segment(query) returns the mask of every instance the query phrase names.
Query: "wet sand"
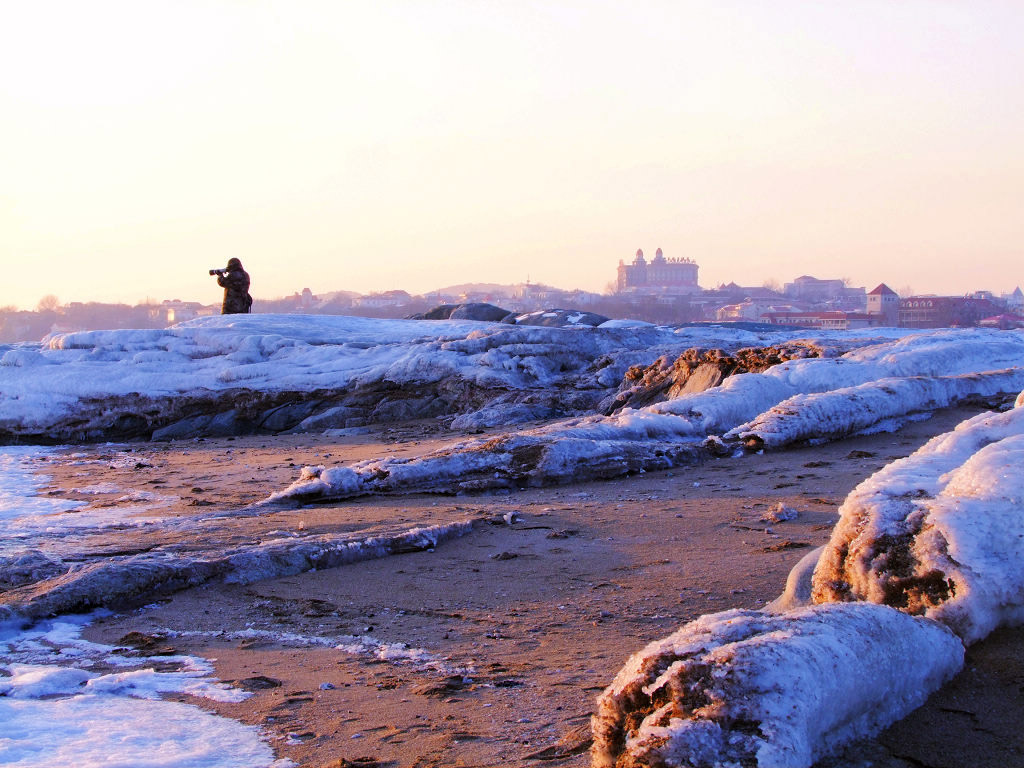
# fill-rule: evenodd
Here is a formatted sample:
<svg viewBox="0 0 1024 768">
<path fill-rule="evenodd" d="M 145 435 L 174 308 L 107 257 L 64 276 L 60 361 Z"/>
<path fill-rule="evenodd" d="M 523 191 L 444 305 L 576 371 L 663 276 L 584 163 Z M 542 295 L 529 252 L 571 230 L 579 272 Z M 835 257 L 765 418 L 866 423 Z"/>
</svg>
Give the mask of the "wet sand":
<svg viewBox="0 0 1024 768">
<path fill-rule="evenodd" d="M 129 551 L 173 535 L 180 546 L 250 541 L 289 531 L 339 533 L 478 518 L 472 533 L 436 548 L 245 585 L 212 583 L 119 612 L 88 629 L 88 638 L 117 645 L 130 631 L 153 637 L 159 646 L 214 659 L 218 676 L 253 691 L 242 704 L 194 703 L 264 729 L 277 754 L 304 766 L 539 766 L 586 766 L 592 701 L 631 653 L 703 613 L 761 605 L 779 595 L 792 564 L 829 537 L 839 503 L 857 483 L 978 410 L 951 409 L 896 432 L 606 481 L 483 496 L 406 496 L 364 499 L 256 514 L 236 514 L 292 481 L 303 464 L 337 463 L 378 456 L 416 454 L 456 438 L 432 425 L 412 424 L 351 437 L 298 436 L 74 448 L 50 462 L 51 493 L 104 505 L 130 489 L 146 489 L 173 500 L 145 513 L 185 523 L 168 535 L 166 525 L 108 531 L 80 543 L 90 551 Z M 1024 747 L 1017 727 L 1024 719 L 1024 632 L 1003 629 L 970 651 L 966 670 L 918 711 L 871 743 L 857 745 L 828 766 L 1024 766 Z M 800 511 L 796 520 L 766 524 L 761 517 L 779 502 Z M 111 494 L 74 494 L 86 484 L 111 483 Z"/>
</svg>

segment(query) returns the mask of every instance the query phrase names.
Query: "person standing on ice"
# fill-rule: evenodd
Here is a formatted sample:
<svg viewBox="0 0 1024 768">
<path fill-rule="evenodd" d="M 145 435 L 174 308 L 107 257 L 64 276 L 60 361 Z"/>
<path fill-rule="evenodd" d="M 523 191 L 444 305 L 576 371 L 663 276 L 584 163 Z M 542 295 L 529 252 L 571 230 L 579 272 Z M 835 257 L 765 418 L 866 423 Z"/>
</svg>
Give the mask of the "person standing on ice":
<svg viewBox="0 0 1024 768">
<path fill-rule="evenodd" d="M 225 289 L 222 307 L 222 314 L 250 313 L 253 298 L 247 293 L 250 285 L 250 278 L 238 258 L 230 258 L 225 270 L 211 270 L 211 274 L 217 274 L 217 284 Z"/>
</svg>

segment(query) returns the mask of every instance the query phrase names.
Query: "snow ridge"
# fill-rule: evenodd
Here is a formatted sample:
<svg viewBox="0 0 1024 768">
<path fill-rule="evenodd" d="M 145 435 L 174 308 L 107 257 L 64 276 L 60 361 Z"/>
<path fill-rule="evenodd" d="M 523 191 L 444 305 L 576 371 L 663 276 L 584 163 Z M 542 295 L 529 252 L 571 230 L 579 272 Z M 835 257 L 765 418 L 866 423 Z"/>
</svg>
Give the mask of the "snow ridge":
<svg viewBox="0 0 1024 768">
<path fill-rule="evenodd" d="M 579 417 L 486 440 L 468 441 L 417 457 L 372 459 L 347 467 L 307 467 L 295 483 L 267 499 L 267 503 L 316 499 L 341 499 L 372 493 L 428 492 L 447 493 L 543 485 L 614 476 L 693 463 L 712 452 L 726 450 L 718 444 L 698 445 L 706 437 L 724 434 L 727 442 L 747 441 L 754 447 L 779 447 L 800 440 L 832 438 L 866 429 L 898 416 L 932 410 L 971 398 L 989 398 L 1024 388 L 1024 333 L 945 330 L 914 335 L 848 352 L 840 358 L 810 358 L 790 360 L 761 372 L 735 375 L 707 391 L 686 394 L 639 409 L 625 408 L 610 416 Z"/>
<path fill-rule="evenodd" d="M 787 399 L 756 417 L 752 421 L 734 428 L 724 435 L 728 439 L 738 439 L 755 448 L 775 448 L 802 441 L 833 439 L 853 434 L 890 419 L 903 418 L 916 412 L 931 411 L 976 397 L 987 398 L 999 394 L 1024 388 L 1024 367 L 1000 371 L 933 377 L 916 376 L 899 378 L 889 377 L 852 387 L 846 387 L 822 393 L 802 394 Z"/>
</svg>

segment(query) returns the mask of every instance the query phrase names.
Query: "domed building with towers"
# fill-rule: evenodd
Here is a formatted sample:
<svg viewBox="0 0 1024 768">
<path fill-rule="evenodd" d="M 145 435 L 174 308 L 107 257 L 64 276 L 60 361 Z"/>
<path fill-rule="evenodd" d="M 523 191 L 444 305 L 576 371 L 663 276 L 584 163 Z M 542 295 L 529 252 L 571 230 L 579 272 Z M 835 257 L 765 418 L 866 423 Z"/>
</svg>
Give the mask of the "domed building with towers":
<svg viewBox="0 0 1024 768">
<path fill-rule="evenodd" d="M 649 262 L 645 259 L 642 249 L 638 249 L 632 264 L 627 264 L 620 260 L 617 279 L 617 291 L 621 293 L 682 294 L 694 294 L 702 291 L 698 283 L 698 265 L 692 260 L 685 258 L 666 259 L 661 248 L 658 248 L 653 259 Z"/>
</svg>

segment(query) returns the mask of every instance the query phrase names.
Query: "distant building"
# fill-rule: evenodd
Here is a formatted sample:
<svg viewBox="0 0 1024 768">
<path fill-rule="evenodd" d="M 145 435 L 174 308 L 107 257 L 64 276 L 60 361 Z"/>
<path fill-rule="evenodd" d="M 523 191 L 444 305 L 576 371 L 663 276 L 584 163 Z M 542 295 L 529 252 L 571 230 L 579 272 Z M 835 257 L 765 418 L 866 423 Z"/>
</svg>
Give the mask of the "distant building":
<svg viewBox="0 0 1024 768">
<path fill-rule="evenodd" d="M 289 299 L 297 309 L 310 309 L 319 301 L 307 286 L 300 292 L 293 294 Z"/>
<path fill-rule="evenodd" d="M 884 325 L 896 327 L 899 317 L 899 295 L 883 283 L 867 294 L 867 314 L 876 315 L 883 317 Z"/>
<path fill-rule="evenodd" d="M 150 308 L 148 312 L 151 319 L 167 325 L 171 325 L 201 316 L 212 315 L 216 309 L 212 306 L 205 306 L 197 302 L 186 302 L 175 299 L 173 300 L 164 300 L 160 305 Z"/>
<path fill-rule="evenodd" d="M 768 312 L 761 316 L 761 321 L 770 324 L 798 326 L 823 330 L 846 330 L 883 325 L 882 316 L 859 312 L 847 312 L 838 310 L 814 311 L 805 311 L 793 310 Z"/>
<path fill-rule="evenodd" d="M 662 249 L 658 248 L 654 257 L 649 264 L 645 258 L 642 250 L 638 249 L 632 263 L 627 265 L 621 259 L 618 267 L 617 290 L 621 293 L 631 292 L 644 293 L 689 294 L 699 293 L 701 289 L 698 283 L 698 265 L 692 260 L 685 258 L 665 259 Z"/>
<path fill-rule="evenodd" d="M 1024 316 L 1014 313 L 1006 313 L 982 319 L 977 323 L 982 327 L 996 328 L 1004 330 L 1024 328 Z"/>
<path fill-rule="evenodd" d="M 411 295 L 403 290 L 391 290 L 379 293 L 375 293 L 360 297 L 355 301 L 355 305 L 360 307 L 378 309 L 403 307 L 411 303 L 412 299 Z"/>
<path fill-rule="evenodd" d="M 976 326 L 982 319 L 1000 314 L 1003 309 L 986 298 L 928 296 L 912 296 L 900 300 L 898 314 L 898 326 L 909 328 L 964 327 Z"/>
<path fill-rule="evenodd" d="M 786 296 L 792 299 L 813 304 L 841 304 L 848 308 L 852 307 L 863 308 L 865 304 L 865 289 L 861 287 L 848 287 L 842 279 L 821 279 L 806 275 L 797 278 L 791 283 L 785 283 L 784 292 Z"/>
<path fill-rule="evenodd" d="M 1013 292 L 1009 294 L 1005 294 L 1001 297 L 1007 308 L 1011 313 L 1024 314 L 1024 293 L 1018 285 Z"/>
<path fill-rule="evenodd" d="M 749 300 L 733 304 L 728 304 L 717 309 L 715 315 L 715 320 L 726 321 L 736 321 L 740 320 L 751 321 L 757 321 L 763 315 L 773 310 L 773 306 L 767 303 Z"/>
</svg>

